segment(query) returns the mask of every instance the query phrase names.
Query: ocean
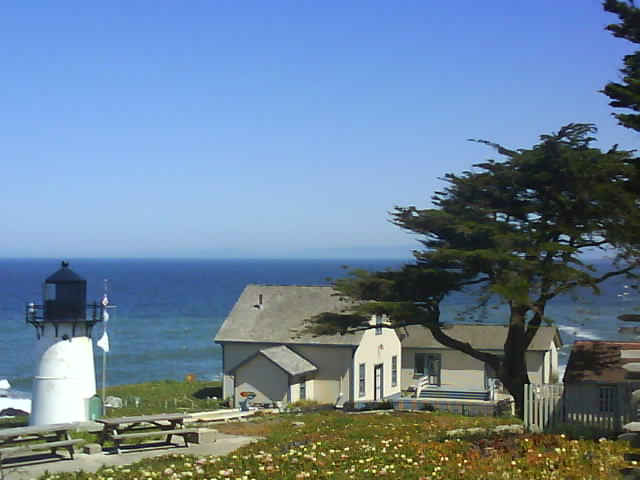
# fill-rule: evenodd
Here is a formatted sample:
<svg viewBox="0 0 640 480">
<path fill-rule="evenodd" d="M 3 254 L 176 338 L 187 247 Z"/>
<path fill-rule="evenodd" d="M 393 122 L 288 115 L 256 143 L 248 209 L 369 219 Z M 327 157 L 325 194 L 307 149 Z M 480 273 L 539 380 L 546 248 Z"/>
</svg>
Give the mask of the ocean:
<svg viewBox="0 0 640 480">
<path fill-rule="evenodd" d="M 101 300 L 104 287 L 104 279 L 108 280 L 109 295 L 113 308 L 108 326 L 110 351 L 107 355 L 106 376 L 108 385 L 128 384 L 163 379 L 184 379 L 187 374 L 202 380 L 213 380 L 221 377 L 221 350 L 213 341 L 214 336 L 247 283 L 290 285 L 322 285 L 347 274 L 350 268 L 377 270 L 402 266 L 403 260 L 243 260 L 197 259 L 163 260 L 140 259 L 79 259 L 70 261 L 70 268 L 87 280 L 87 302 Z M 2 259 L 0 263 L 0 320 L 4 326 L 0 343 L 3 353 L 0 368 L 0 379 L 7 378 L 15 390 L 30 392 L 34 365 L 35 331 L 24 319 L 25 304 L 29 302 L 42 303 L 42 282 L 59 268 L 60 260 L 32 259 Z M 640 340 L 640 334 L 621 333 L 620 329 L 629 325 L 616 319 L 619 314 L 640 312 L 640 295 L 623 279 L 616 279 L 605 285 L 600 296 L 585 292 L 556 299 L 549 304 L 547 314 L 560 329 L 565 346 L 562 351 L 561 362 L 565 362 L 571 343 L 577 339 Z M 455 322 L 468 307 L 468 296 L 457 294 L 447 301 L 442 310 L 443 319 Z M 504 321 L 505 308 L 497 305 L 485 311 L 484 321 L 499 323 Z M 96 377 L 99 383 L 102 377 L 102 350 L 95 347 Z M 100 337 L 102 328 L 99 324 L 94 331 L 94 340 Z"/>
</svg>

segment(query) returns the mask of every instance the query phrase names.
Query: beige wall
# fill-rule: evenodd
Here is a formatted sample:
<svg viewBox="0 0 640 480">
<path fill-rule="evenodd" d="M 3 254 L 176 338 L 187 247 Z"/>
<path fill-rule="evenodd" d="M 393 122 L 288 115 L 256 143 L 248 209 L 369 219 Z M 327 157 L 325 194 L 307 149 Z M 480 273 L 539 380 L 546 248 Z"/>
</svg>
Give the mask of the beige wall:
<svg viewBox="0 0 640 480">
<path fill-rule="evenodd" d="M 235 395 L 235 405 L 238 406 L 241 399 L 239 393 L 243 391 L 252 391 L 257 394 L 252 403 L 270 403 L 281 402 L 286 403 L 289 397 L 289 376 L 272 362 L 261 355 L 257 355 L 236 370 Z"/>
<path fill-rule="evenodd" d="M 552 342 L 549 347 L 549 351 L 544 352 L 544 377 L 542 380 L 542 383 L 557 383 L 561 380 L 559 379 L 558 358 L 558 349 L 554 343 Z M 542 354 L 543 352 L 538 352 Z"/>
<path fill-rule="evenodd" d="M 558 350 L 555 343 L 551 342 L 547 351 L 528 351 L 526 354 L 527 367 L 531 383 L 553 383 L 552 380 L 558 380 Z"/>
<path fill-rule="evenodd" d="M 289 385 L 289 402 L 293 403 L 301 399 L 300 394 L 301 386 L 304 382 L 306 388 L 305 400 L 311 400 L 315 399 L 315 387 L 314 389 L 315 382 L 313 378 L 308 378 L 303 382 L 298 378 L 292 381 L 296 382 Z"/>
<path fill-rule="evenodd" d="M 558 354 L 558 348 L 553 344 L 551 349 L 549 353 L 550 357 L 551 367 L 551 374 L 550 383 L 558 382 L 562 380 L 559 377 Z"/>
<path fill-rule="evenodd" d="M 408 348 L 403 350 L 402 381 L 402 388 L 406 390 L 410 386 L 416 386 L 418 378 L 414 378 L 414 359 L 415 353 L 435 354 L 440 355 L 441 361 L 441 386 L 473 388 L 474 389 L 480 389 L 484 388 L 485 375 L 483 363 L 461 352 L 453 350 L 437 349 L 418 349 Z"/>
<path fill-rule="evenodd" d="M 403 391 L 412 386 L 416 386 L 417 380 L 414 376 L 414 357 L 415 353 L 439 354 L 441 358 L 441 386 L 446 387 L 481 389 L 485 389 L 485 368 L 484 363 L 470 356 L 458 351 L 450 349 L 424 349 L 404 348 L 403 353 L 402 376 L 401 380 Z M 546 364 L 544 370 L 545 381 L 543 382 L 543 365 L 545 361 L 545 352 L 526 352 L 526 359 L 531 383 L 548 383 L 551 370 L 557 371 L 557 353 L 555 366 L 552 365 L 552 354 L 546 355 Z M 498 354 L 502 352 L 488 352 Z"/>
<path fill-rule="evenodd" d="M 223 395 L 225 399 L 234 397 L 235 393 L 234 384 L 234 376 L 231 372 L 234 368 L 261 349 L 266 347 L 268 345 L 260 344 L 228 343 L 223 344 Z"/>
<path fill-rule="evenodd" d="M 545 365 L 545 357 L 544 352 L 535 351 L 537 352 L 527 352 L 525 355 L 530 383 L 548 383 L 549 380 L 545 381 L 545 376 L 548 380 L 549 375 L 548 371 L 549 365 Z"/>
<path fill-rule="evenodd" d="M 382 333 L 376 336 L 376 329 L 372 328 L 364 332 L 360 345 L 357 349 L 353 359 L 354 383 L 354 401 L 368 401 L 374 399 L 374 366 L 383 364 L 383 397 L 388 397 L 401 392 L 401 369 L 402 361 L 401 344 L 394 330 L 389 328 L 382 328 Z M 359 367 L 361 363 L 365 363 L 365 395 L 359 396 Z M 398 373 L 397 385 L 393 386 L 391 381 L 392 375 L 392 356 L 397 356 Z"/>
<path fill-rule="evenodd" d="M 328 403 L 335 404 L 338 400 L 341 393 L 344 399 L 349 399 L 350 395 L 350 389 L 349 382 L 350 372 L 349 370 L 352 363 L 353 347 L 346 347 L 294 346 L 295 351 L 318 367 L 318 370 L 314 373 L 312 385 L 313 396 L 310 396 L 310 391 L 307 387 L 307 399 L 312 399 L 320 403 Z"/>
<path fill-rule="evenodd" d="M 341 392 L 347 401 L 350 395 L 349 381 L 353 347 L 349 346 L 342 347 L 303 345 L 287 345 L 293 350 L 311 362 L 318 367 L 318 371 L 308 375 L 306 399 L 318 401 L 320 403 L 336 403 Z M 225 343 L 223 349 L 223 358 L 225 370 L 223 374 L 223 394 L 225 398 L 235 395 L 233 371 L 235 367 L 262 349 L 272 346 L 271 344 L 249 343 Z M 293 384 L 291 390 L 291 401 L 299 400 L 299 384 Z"/>
</svg>

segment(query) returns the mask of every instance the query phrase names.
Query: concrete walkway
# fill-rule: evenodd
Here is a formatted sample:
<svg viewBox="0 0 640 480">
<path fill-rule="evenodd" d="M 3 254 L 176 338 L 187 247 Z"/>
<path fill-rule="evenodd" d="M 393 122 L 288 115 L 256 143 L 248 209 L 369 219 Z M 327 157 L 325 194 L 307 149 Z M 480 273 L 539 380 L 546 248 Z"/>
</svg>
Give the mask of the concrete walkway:
<svg viewBox="0 0 640 480">
<path fill-rule="evenodd" d="M 121 454 L 106 452 L 94 454 L 75 453 L 74 460 L 70 459 L 67 452 L 62 452 L 58 457 L 41 455 L 30 457 L 27 461 L 23 458 L 5 461 L 3 470 L 5 480 L 24 480 L 37 478 L 46 472 L 52 473 L 77 471 L 94 472 L 104 465 L 110 466 L 132 464 L 146 458 L 172 454 L 189 454 L 199 456 L 222 456 L 259 439 L 255 437 L 241 436 L 217 433 L 215 439 L 184 447 L 180 443 L 176 445 L 168 445 L 160 443 L 150 444 L 148 448 L 128 448 L 124 446 Z"/>
</svg>

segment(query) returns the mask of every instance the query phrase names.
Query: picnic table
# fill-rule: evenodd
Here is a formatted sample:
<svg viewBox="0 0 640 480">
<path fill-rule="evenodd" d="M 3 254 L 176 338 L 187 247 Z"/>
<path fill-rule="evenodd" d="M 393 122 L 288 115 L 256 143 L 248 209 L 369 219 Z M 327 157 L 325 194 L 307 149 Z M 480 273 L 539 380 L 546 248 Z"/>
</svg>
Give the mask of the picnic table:
<svg viewBox="0 0 640 480">
<path fill-rule="evenodd" d="M 18 427 L 0 429 L 0 470 L 5 459 L 12 457 L 27 456 L 39 451 L 50 451 L 51 455 L 56 455 L 58 449 L 63 448 L 67 450 L 73 460 L 74 449 L 74 445 L 85 442 L 81 439 L 71 439 L 70 432 L 75 429 L 74 425 L 70 423 L 62 423 L 49 425 Z"/>
<path fill-rule="evenodd" d="M 104 448 L 106 442 L 113 442 L 117 453 L 121 453 L 121 445 L 124 440 L 136 438 L 141 438 L 165 436 L 165 443 L 171 443 L 171 439 L 173 435 L 182 436 L 186 448 L 189 446 L 189 435 L 197 432 L 197 429 L 188 429 L 184 427 L 184 421 L 190 415 L 182 413 L 132 416 L 109 418 L 104 418 L 96 419 L 95 421 L 104 425 L 100 438 L 100 442 Z"/>
</svg>

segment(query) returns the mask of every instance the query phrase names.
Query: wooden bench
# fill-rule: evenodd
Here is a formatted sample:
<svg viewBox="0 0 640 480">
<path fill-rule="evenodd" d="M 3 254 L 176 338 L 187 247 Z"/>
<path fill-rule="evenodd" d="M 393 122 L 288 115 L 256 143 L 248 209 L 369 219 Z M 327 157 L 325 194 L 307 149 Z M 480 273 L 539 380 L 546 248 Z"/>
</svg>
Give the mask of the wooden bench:
<svg viewBox="0 0 640 480">
<path fill-rule="evenodd" d="M 85 442 L 81 439 L 74 439 L 70 438 L 70 433 L 75 427 L 71 424 L 54 424 L 52 425 L 19 427 L 0 429 L 0 471 L 1 473 L 5 459 L 19 457 L 26 457 L 38 452 L 49 451 L 51 455 L 56 455 L 58 450 L 62 448 L 67 450 L 72 460 L 74 457 L 74 446 Z"/>
<path fill-rule="evenodd" d="M 113 442 L 117 453 L 121 453 L 122 442 L 128 439 L 142 438 L 165 437 L 165 444 L 171 443 L 172 435 L 182 436 L 185 447 L 189 446 L 189 435 L 197 433 L 197 429 L 192 429 L 184 428 L 184 421 L 190 415 L 179 413 L 174 414 L 146 415 L 114 418 L 103 418 L 95 420 L 104 425 L 100 440 L 104 449 L 106 442 Z"/>
</svg>

